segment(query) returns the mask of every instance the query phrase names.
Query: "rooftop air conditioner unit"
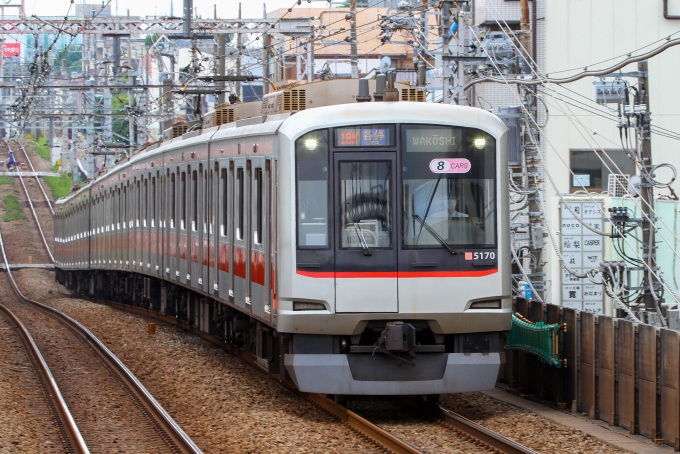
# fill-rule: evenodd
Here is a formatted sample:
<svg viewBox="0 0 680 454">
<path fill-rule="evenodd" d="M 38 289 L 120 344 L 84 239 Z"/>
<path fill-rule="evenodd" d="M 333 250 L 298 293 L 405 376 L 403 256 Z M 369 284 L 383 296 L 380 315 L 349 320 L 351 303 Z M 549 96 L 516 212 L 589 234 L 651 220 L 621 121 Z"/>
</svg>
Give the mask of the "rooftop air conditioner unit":
<svg viewBox="0 0 680 454">
<path fill-rule="evenodd" d="M 628 195 L 628 185 L 629 175 L 625 174 L 609 174 L 608 179 L 608 195 L 611 197 L 623 197 Z"/>
</svg>

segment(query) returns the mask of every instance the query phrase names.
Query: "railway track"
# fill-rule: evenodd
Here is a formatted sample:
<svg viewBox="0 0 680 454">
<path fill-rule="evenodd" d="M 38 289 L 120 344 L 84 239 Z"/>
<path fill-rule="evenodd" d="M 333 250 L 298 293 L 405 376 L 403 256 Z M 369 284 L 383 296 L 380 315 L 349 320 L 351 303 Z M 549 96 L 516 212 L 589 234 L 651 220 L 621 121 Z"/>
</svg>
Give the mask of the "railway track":
<svg viewBox="0 0 680 454">
<path fill-rule="evenodd" d="M 523 454 L 535 454 L 535 451 L 440 406 L 423 403 L 414 411 L 421 415 L 416 421 L 420 424 L 429 425 L 431 430 L 447 431 L 451 434 L 450 438 L 465 449 L 459 452 Z M 395 434 L 392 430 L 383 426 L 381 422 L 371 422 L 375 419 L 370 416 L 363 416 L 330 398 L 319 394 L 301 394 L 302 396 L 336 418 L 344 422 L 356 432 L 388 452 L 401 454 L 408 453 L 438 452 L 421 447 L 417 440 Z M 151 318 L 170 325 L 175 325 L 204 339 L 235 356 L 259 372 L 265 373 L 251 354 L 232 344 L 225 344 L 221 338 L 203 333 L 189 324 L 173 317 L 163 315 L 145 308 L 131 306 L 120 303 L 101 300 L 77 294 L 72 295 L 82 299 L 111 306 L 117 309 Z M 297 392 L 292 383 L 287 381 L 285 385 Z M 272 379 L 278 380 L 278 376 L 270 375 Z"/>
<path fill-rule="evenodd" d="M 426 418 L 429 424 L 436 424 L 438 429 L 450 431 L 462 446 L 466 446 L 470 452 L 532 453 L 535 452 L 463 417 L 438 406 L 427 405 Z M 418 447 L 417 441 L 411 442 L 374 423 L 332 400 L 322 395 L 314 394 L 305 394 L 307 399 L 327 412 L 344 422 L 356 432 L 382 448 L 395 453 L 416 453 L 427 452 Z M 20 178 L 34 218 L 40 231 L 45 246 L 49 251 L 49 247 L 33 205 L 31 195 L 22 178 Z M 238 350 L 237 356 L 256 369 L 261 370 L 249 354 Z M 214 338 L 192 329 L 191 330 L 219 346 L 224 348 L 224 342 L 220 339 Z M 150 312 L 145 309 L 135 308 L 116 303 L 115 306 L 126 310 L 135 309 L 130 312 Z M 19 142 L 11 141 L 20 148 L 32 170 L 34 170 L 27 152 Z M 38 184 L 51 210 L 51 206 L 44 190 L 38 179 Z M 176 323 L 176 319 L 153 314 L 159 318 L 168 318 L 171 323 Z M 76 322 L 62 314 L 71 324 Z M 53 309 L 45 307 L 43 310 L 55 311 Z M 0 246 L 2 246 L 2 241 L 0 236 Z M 237 347 L 232 346 L 232 350 Z"/>
<path fill-rule="evenodd" d="M 67 433 L 72 452 L 118 452 L 162 452 L 197 453 L 201 451 L 163 409 L 134 376 L 92 333 L 79 323 L 61 312 L 25 297 L 21 292 L 10 270 L 4 243 L 0 232 L 0 248 L 6 268 L 9 285 L 2 283 L 0 287 L 7 294 L 15 294 L 17 298 L 9 298 L 5 303 L 5 307 L 16 315 L 15 320 L 23 320 L 32 332 L 46 362 L 52 365 L 53 378 L 61 385 L 60 394 L 70 407 L 71 419 L 76 421 L 84 442 L 80 443 L 69 427 L 68 417 L 59 417 Z M 64 412 L 62 404 L 56 403 L 57 412 Z"/>
<path fill-rule="evenodd" d="M 40 237 L 51 263 L 55 262 L 51 249 L 41 223 L 39 220 L 33 200 L 23 176 L 22 177 L 21 172 L 17 172 L 19 180 L 21 184 L 34 220 L 36 224 Z M 17 141 L 10 141 L 5 143 L 9 149 L 16 152 L 20 149 L 22 153 L 25 157 L 31 168 L 35 171 L 28 155 L 28 154 L 22 144 Z M 38 177 L 36 175 L 35 180 L 36 181 L 47 202 L 47 205 L 50 209 L 52 216 L 54 213 L 51 204 Z M 13 143 L 15 145 L 14 150 L 12 147 Z"/>
<path fill-rule="evenodd" d="M 31 402 L 33 406 L 40 407 L 43 413 L 50 414 L 44 418 L 43 423 L 50 421 L 54 424 L 62 445 L 61 452 L 85 453 L 89 451 L 57 384 L 45 360 L 32 337 L 20 320 L 4 304 L 0 304 L 0 312 L 5 317 L 16 333 L 23 347 L 24 351 L 36 374 L 36 383 L 28 383 L 28 387 L 38 387 L 40 392 L 36 393 L 34 388 L 27 391 L 33 394 L 42 394 L 46 398 L 44 402 Z M 48 427 L 44 427 L 45 432 L 49 432 Z M 27 381 L 31 382 L 30 378 L 24 381 L 25 386 Z M 6 344 L 4 348 L 9 348 Z"/>
</svg>

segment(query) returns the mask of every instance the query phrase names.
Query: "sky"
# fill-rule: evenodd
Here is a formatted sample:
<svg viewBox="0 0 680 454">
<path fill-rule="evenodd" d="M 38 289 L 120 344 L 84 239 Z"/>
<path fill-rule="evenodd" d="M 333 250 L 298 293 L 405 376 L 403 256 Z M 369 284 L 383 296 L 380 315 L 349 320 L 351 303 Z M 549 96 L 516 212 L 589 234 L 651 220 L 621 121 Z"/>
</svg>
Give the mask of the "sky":
<svg viewBox="0 0 680 454">
<path fill-rule="evenodd" d="M 155 0 L 142 2 L 130 0 L 111 0 L 111 13 L 115 15 L 117 5 L 119 15 L 126 15 L 128 8 L 131 16 L 169 16 L 171 0 Z M 237 18 L 239 2 L 234 0 L 193 0 L 194 7 L 203 18 L 213 18 L 214 5 L 217 5 L 217 13 L 219 18 Z M 70 0 L 25 0 L 26 16 L 36 15 L 43 16 L 63 16 L 69 9 Z M 243 18 L 262 18 L 263 12 L 263 3 L 266 3 L 268 12 L 279 8 L 288 8 L 295 4 L 295 0 L 268 0 L 264 2 L 255 0 L 243 0 L 242 5 Z M 175 17 L 182 15 L 182 0 L 172 0 Z M 326 1 L 313 1 L 320 7 L 327 6 Z M 93 3 L 100 4 L 97 0 L 88 0 L 84 3 Z M 12 0 L 12 3 L 21 3 L 17 0 Z M 303 4 L 307 4 L 306 0 L 302 0 Z M 76 3 L 81 3 L 81 0 L 76 0 Z M 6 14 L 11 14 L 9 8 Z"/>
</svg>

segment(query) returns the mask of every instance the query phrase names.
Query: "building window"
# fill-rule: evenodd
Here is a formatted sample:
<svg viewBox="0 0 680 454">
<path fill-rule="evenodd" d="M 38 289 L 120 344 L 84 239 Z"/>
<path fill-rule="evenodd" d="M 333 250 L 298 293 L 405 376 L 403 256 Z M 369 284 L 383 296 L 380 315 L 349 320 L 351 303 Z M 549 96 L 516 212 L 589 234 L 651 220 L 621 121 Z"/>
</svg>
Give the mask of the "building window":
<svg viewBox="0 0 680 454">
<path fill-rule="evenodd" d="M 636 174 L 634 162 L 628 156 L 625 151 L 618 149 L 606 149 L 602 151 L 597 151 L 590 149 L 572 149 L 570 152 L 570 167 L 573 173 L 568 175 L 571 193 L 585 189 L 594 192 L 598 192 L 607 191 L 608 185 L 609 175 L 613 173 L 631 176 Z"/>
</svg>

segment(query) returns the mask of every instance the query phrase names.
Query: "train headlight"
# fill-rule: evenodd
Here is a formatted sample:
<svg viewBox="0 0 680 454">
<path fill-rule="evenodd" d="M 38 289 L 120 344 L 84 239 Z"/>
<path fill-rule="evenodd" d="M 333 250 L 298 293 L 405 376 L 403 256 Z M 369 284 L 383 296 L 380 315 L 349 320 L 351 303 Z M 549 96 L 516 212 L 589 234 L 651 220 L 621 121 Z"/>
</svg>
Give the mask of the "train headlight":
<svg viewBox="0 0 680 454">
<path fill-rule="evenodd" d="M 306 148 L 311 151 L 315 150 L 317 148 L 318 144 L 318 140 L 314 138 L 307 138 L 304 143 Z"/>
<path fill-rule="evenodd" d="M 482 137 L 483 138 L 476 138 L 473 143 L 476 148 L 481 150 L 481 149 L 485 148 L 486 144 L 486 139 Z"/>
<path fill-rule="evenodd" d="M 501 300 L 488 300 L 484 301 L 473 302 L 468 309 L 501 309 L 502 305 Z"/>
<path fill-rule="evenodd" d="M 342 338 L 340 342 L 340 344 L 341 350 L 345 350 L 347 347 L 347 340 L 346 338 Z"/>
</svg>

